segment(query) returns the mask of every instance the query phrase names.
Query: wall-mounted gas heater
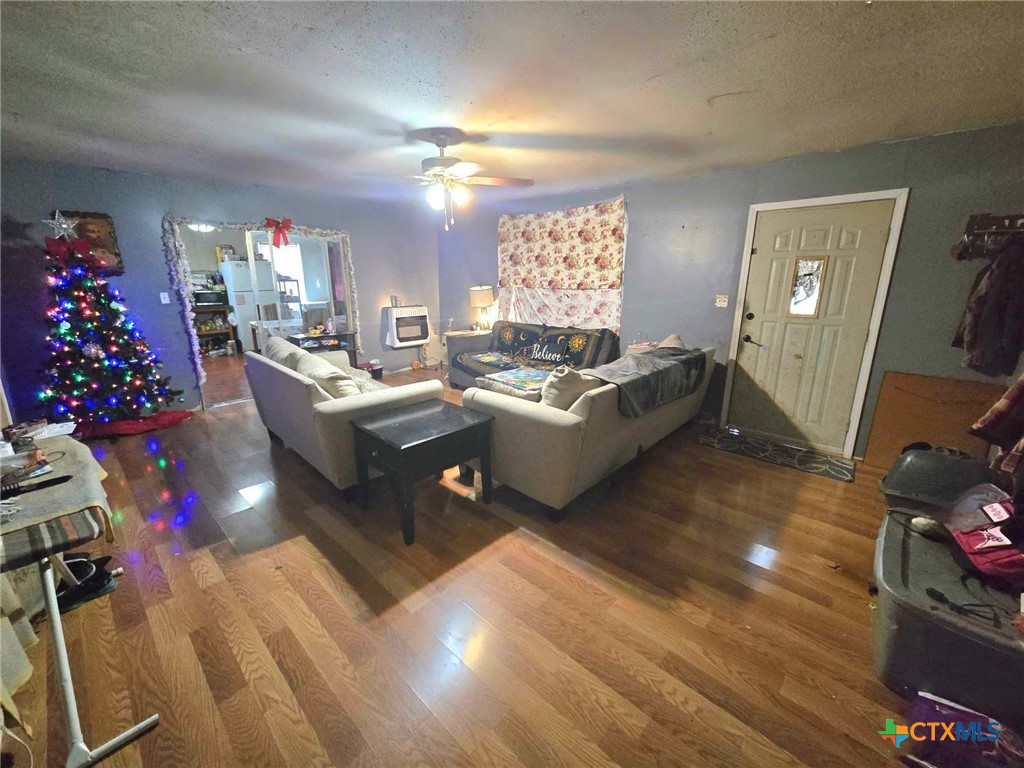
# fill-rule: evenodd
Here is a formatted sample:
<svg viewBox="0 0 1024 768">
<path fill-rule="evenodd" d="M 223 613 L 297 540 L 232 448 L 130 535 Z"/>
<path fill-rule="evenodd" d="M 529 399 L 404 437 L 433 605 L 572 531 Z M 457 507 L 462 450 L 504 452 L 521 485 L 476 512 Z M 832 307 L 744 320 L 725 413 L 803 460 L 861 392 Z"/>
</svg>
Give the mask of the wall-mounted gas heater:
<svg viewBox="0 0 1024 768">
<path fill-rule="evenodd" d="M 426 345 L 429 340 L 429 333 L 428 312 L 425 306 L 413 305 L 415 306 L 386 307 L 388 328 L 386 343 L 393 348 L 401 348 Z"/>
</svg>

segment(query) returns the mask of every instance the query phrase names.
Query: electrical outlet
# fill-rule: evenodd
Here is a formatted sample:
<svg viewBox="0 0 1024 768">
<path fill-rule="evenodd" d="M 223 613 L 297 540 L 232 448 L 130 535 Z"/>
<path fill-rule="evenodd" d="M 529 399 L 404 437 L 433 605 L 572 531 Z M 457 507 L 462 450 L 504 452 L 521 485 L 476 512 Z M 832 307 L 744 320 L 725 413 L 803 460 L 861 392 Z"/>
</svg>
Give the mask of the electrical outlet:
<svg viewBox="0 0 1024 768">
<path fill-rule="evenodd" d="M 169 304 L 170 300 L 169 293 L 167 292 L 160 292 L 159 296 L 161 304 Z"/>
<path fill-rule="evenodd" d="M 729 303 L 729 296 L 726 294 L 716 294 L 714 306 L 717 308 L 727 308 Z"/>
</svg>

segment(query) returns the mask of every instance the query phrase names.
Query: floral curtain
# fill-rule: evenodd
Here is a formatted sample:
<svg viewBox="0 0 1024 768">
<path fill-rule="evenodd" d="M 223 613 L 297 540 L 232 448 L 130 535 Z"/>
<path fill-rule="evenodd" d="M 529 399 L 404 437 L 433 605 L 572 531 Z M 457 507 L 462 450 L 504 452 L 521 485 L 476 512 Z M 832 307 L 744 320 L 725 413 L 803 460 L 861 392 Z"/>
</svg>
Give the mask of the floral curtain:
<svg viewBox="0 0 1024 768">
<path fill-rule="evenodd" d="M 626 222 L 625 199 L 621 198 L 592 205 L 536 214 L 504 215 L 499 220 L 498 251 L 499 314 L 501 318 L 516 321 L 592 328 L 607 327 L 618 332 L 621 318 L 621 291 L 625 252 Z"/>
</svg>

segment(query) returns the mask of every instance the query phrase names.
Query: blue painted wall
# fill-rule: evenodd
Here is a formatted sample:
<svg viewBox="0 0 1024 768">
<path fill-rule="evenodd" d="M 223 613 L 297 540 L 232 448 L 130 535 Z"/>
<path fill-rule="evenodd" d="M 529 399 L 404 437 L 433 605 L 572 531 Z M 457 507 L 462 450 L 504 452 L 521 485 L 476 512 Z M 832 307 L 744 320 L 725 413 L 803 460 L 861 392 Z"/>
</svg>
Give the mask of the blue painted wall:
<svg viewBox="0 0 1024 768">
<path fill-rule="evenodd" d="M 383 309 L 392 293 L 427 304 L 438 327 L 451 317 L 458 328 L 470 324 L 469 286 L 495 283 L 497 219 L 502 212 L 542 211 L 626 195 L 629 218 L 622 327 L 625 341 L 643 335 L 656 339 L 677 331 L 691 344 L 716 346 L 720 362 L 726 359 L 734 308 L 714 309 L 713 295 L 725 292 L 735 302 L 748 207 L 755 203 L 905 187 L 911 194 L 858 441 L 858 454 L 863 452 L 882 375 L 887 369 L 985 381 L 960 365 L 960 353 L 949 345 L 979 263 L 955 263 L 947 254 L 971 212 L 1024 211 L 1024 122 L 1008 126 L 803 156 L 769 164 L 717 172 L 694 178 L 657 180 L 487 206 L 487 191 L 481 191 L 474 209 L 462 211 L 452 232 L 440 232 L 435 214 L 418 204 L 370 202 L 257 186 L 221 185 L 31 161 L 4 162 L 0 208 L 17 220 L 38 222 L 54 208 L 103 211 L 113 215 L 128 272 L 115 280 L 176 384 L 188 388 L 186 406 L 199 402 L 186 354 L 186 340 L 178 308 L 159 304 L 157 294 L 169 288 L 160 235 L 160 219 L 167 213 L 212 221 L 253 221 L 268 215 L 290 215 L 301 225 L 343 229 L 350 233 L 356 267 L 367 357 L 381 357 L 389 369 L 404 367 L 415 359 L 416 351 L 384 349 Z M 45 363 L 42 316 L 46 298 L 40 248 L 4 248 L 2 258 L 0 348 L 8 394 L 19 417 L 31 415 L 37 372 Z M 46 229 L 41 223 L 32 231 L 40 243 Z"/>
<path fill-rule="evenodd" d="M 622 336 L 626 342 L 643 335 L 656 340 L 678 331 L 689 344 L 716 347 L 719 362 L 727 359 L 748 212 L 750 204 L 907 187 L 911 192 L 856 450 L 863 453 L 883 372 L 893 370 L 954 378 L 990 380 L 960 366 L 961 353 L 949 345 L 980 264 L 954 262 L 947 252 L 962 233 L 968 215 L 979 212 L 1018 212 L 1024 210 L 1024 122 L 1008 126 L 803 156 L 763 165 L 726 170 L 692 178 L 656 180 L 492 206 L 478 205 L 473 211 L 461 212 L 453 231 L 439 235 L 441 325 L 454 316 L 456 328 L 471 323 L 468 293 L 470 285 L 496 283 L 497 218 L 504 212 L 535 212 L 600 201 L 626 194 L 628 227 L 623 296 Z M 730 308 L 718 310 L 712 305 L 716 292 L 730 295 Z M 720 402 L 722 376 L 709 402 Z"/>
<path fill-rule="evenodd" d="M 425 206 L 405 203 L 369 202 L 262 186 L 241 186 L 177 180 L 148 175 L 121 173 L 80 166 L 14 160 L 2 164 L 3 185 L 0 194 L 1 211 L 21 222 L 35 222 L 32 233 L 39 245 L 3 248 L 0 254 L 0 353 L 8 396 L 18 419 L 34 415 L 38 373 L 46 365 L 44 312 L 48 296 L 44 281 L 42 238 L 51 232 L 41 221 L 55 208 L 104 212 L 112 215 L 127 273 L 111 280 L 124 294 L 130 312 L 165 363 L 164 374 L 172 377 L 174 385 L 187 391 L 184 407 L 194 407 L 200 400 L 187 354 L 187 340 L 178 304 L 160 305 L 158 293 L 171 290 L 161 238 L 161 220 L 167 213 L 213 222 L 251 222 L 270 216 L 291 216 L 297 225 L 344 230 L 350 234 L 359 298 L 365 354 L 361 359 L 380 358 L 390 370 L 406 367 L 416 358 L 416 350 L 387 350 L 383 345 L 382 310 L 391 294 L 401 294 L 408 303 L 425 303 L 436 318 L 438 295 L 437 220 Z"/>
</svg>

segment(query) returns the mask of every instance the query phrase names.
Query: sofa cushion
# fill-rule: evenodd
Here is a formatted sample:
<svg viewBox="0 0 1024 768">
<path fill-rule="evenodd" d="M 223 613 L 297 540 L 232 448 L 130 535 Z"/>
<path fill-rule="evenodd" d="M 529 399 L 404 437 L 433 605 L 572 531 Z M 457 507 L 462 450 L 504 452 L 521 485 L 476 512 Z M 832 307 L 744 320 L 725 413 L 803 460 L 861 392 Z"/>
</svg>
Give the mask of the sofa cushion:
<svg viewBox="0 0 1024 768">
<path fill-rule="evenodd" d="M 534 344 L 538 342 L 545 331 L 545 326 L 525 323 L 514 323 L 507 321 L 496 321 L 492 326 L 492 334 L 490 348 L 490 352 L 497 352 L 512 357 L 527 357 Z"/>
<path fill-rule="evenodd" d="M 315 355 L 310 354 L 298 360 L 296 372 L 301 375 L 311 379 L 330 396 L 334 398 L 346 397 L 360 394 L 361 390 L 350 375 L 326 361 L 320 359 Z"/>
<path fill-rule="evenodd" d="M 687 348 L 678 334 L 672 334 L 657 344 L 657 348 L 674 348 L 685 349 Z"/>
<path fill-rule="evenodd" d="M 569 410 L 578 399 L 586 392 L 604 385 L 600 380 L 587 376 L 566 366 L 559 366 L 553 370 L 542 385 L 540 401 L 544 404 L 563 410 Z"/>
<path fill-rule="evenodd" d="M 302 357 L 311 354 L 281 337 L 271 336 L 263 346 L 262 354 L 272 361 L 292 370 L 296 370 L 298 360 Z"/>
<path fill-rule="evenodd" d="M 467 374 L 473 378 L 486 375 L 500 371 L 518 367 L 518 363 L 500 353 L 494 352 L 475 353 L 465 352 L 459 354 L 451 359 L 450 363 L 453 368 Z"/>
<path fill-rule="evenodd" d="M 477 386 L 482 389 L 517 398 L 539 403 L 541 399 L 541 390 L 526 390 L 515 387 L 493 379 L 488 376 L 483 376 L 476 379 Z"/>
<path fill-rule="evenodd" d="M 567 348 L 562 362 L 569 367 L 578 369 L 595 367 L 618 357 L 618 336 L 608 328 L 594 329 L 566 328 L 547 328 L 541 336 L 541 343 L 565 344 Z"/>
</svg>

